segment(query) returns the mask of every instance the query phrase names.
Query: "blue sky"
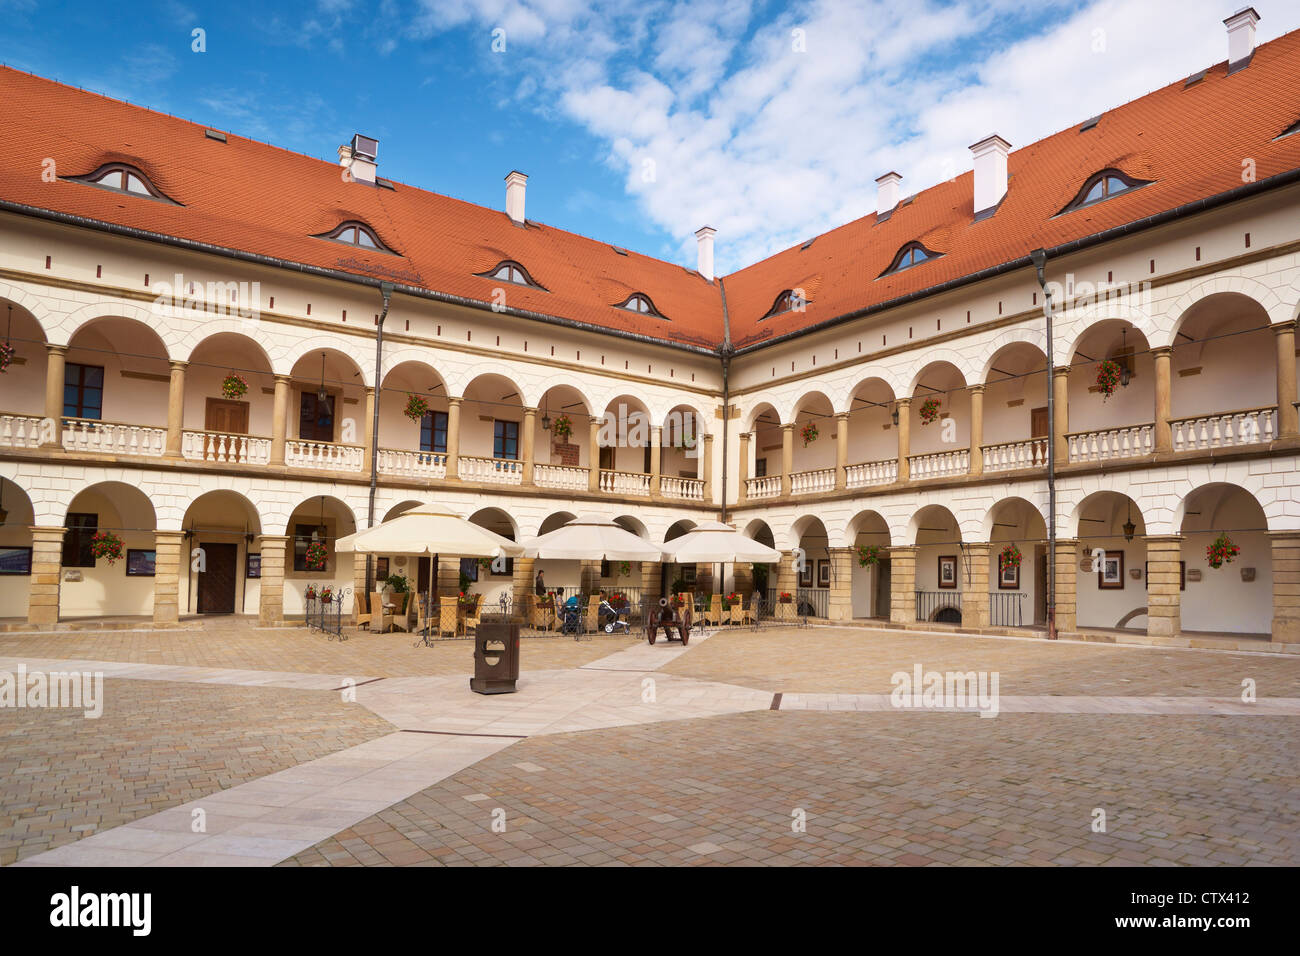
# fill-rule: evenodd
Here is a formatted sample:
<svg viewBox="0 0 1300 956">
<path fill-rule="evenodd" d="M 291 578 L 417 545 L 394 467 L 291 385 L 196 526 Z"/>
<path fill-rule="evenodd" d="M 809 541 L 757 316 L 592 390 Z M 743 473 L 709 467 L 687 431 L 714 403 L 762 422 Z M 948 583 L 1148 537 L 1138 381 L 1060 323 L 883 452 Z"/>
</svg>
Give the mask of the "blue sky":
<svg viewBox="0 0 1300 956">
<path fill-rule="evenodd" d="M 1226 57 L 1224 18 L 1237 8 L 1231 0 L 968 0 L 814 0 L 784 4 L 742 0 L 614 0 L 598 4 L 580 0 L 328 0 L 299 4 L 160 0 L 117 5 L 0 0 L 0 59 L 13 66 L 333 161 L 337 146 L 359 130 L 380 139 L 380 175 L 478 203 L 502 207 L 505 174 L 516 167 L 529 174 L 528 217 L 668 259 L 694 265 L 694 229 L 706 222 L 718 228 L 718 267 L 727 272 L 874 209 L 874 178 L 894 168 L 903 175 L 905 194 L 969 169 L 968 144 L 996 131 L 1019 147 Z M 1261 0 L 1260 43 L 1300 26 L 1300 5 L 1291 0 Z M 205 51 L 193 52 L 194 29 L 204 30 Z"/>
</svg>

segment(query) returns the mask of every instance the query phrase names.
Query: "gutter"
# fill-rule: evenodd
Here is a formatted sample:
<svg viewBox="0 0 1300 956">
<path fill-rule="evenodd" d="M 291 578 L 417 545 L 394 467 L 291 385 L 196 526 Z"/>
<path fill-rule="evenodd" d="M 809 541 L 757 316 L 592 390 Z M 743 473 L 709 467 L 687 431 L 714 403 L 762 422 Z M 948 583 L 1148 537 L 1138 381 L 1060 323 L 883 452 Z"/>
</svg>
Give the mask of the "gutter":
<svg viewBox="0 0 1300 956">
<path fill-rule="evenodd" d="M 1134 234 L 1272 190 L 1300 183 L 1300 167 L 1292 170 L 1209 197 L 1193 201 L 1169 210 L 1047 249 L 1045 253 L 1049 259 L 1054 259 L 1122 237 Z M 798 337 L 892 309 L 1033 265 L 1031 256 L 1027 254 L 1014 260 L 880 303 L 850 312 L 735 350 L 735 357 L 745 356 Z"/>
<path fill-rule="evenodd" d="M 415 286 L 393 283 L 386 279 L 371 277 L 191 240 L 0 199 L 0 210 L 61 224 L 75 226 L 269 267 L 375 288 L 388 284 L 404 295 L 477 310 L 493 312 L 581 331 L 608 335 L 648 345 L 672 349 L 698 355 L 716 356 L 717 349 L 656 338 L 647 335 L 598 326 L 544 313 L 502 306 Z"/>
<path fill-rule="evenodd" d="M 720 294 L 723 316 L 724 339 L 719 351 L 721 363 L 723 414 L 722 436 L 721 495 L 721 523 L 727 523 L 728 484 L 728 475 L 729 397 L 729 371 L 731 358 L 734 352 L 730 339 L 729 315 L 726 302 L 725 288 L 722 278 L 717 279 Z"/>
</svg>

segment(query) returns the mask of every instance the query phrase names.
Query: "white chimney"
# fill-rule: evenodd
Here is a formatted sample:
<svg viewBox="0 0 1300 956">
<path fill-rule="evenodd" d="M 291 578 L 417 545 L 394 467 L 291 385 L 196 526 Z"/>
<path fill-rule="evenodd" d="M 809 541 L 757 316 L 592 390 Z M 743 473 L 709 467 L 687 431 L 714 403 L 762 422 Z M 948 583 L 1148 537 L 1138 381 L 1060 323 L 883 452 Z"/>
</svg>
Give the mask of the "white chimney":
<svg viewBox="0 0 1300 956">
<path fill-rule="evenodd" d="M 527 175 L 517 171 L 513 171 L 504 178 L 507 185 L 506 192 L 506 212 L 513 222 L 522 226 L 525 222 L 525 198 Z"/>
<path fill-rule="evenodd" d="M 338 150 L 340 166 L 350 172 L 353 180 L 374 184 L 376 177 L 377 165 L 376 161 L 378 144 L 376 140 L 356 133 L 350 144 L 341 145 Z"/>
<path fill-rule="evenodd" d="M 712 282 L 714 278 L 714 238 L 717 230 L 707 225 L 694 232 L 698 242 L 698 271 L 707 281 Z"/>
<path fill-rule="evenodd" d="M 1001 202 L 1007 191 L 1007 156 L 1011 145 L 996 133 L 970 147 L 974 162 L 973 208 L 976 216 L 989 212 Z"/>
<path fill-rule="evenodd" d="M 890 212 L 895 208 L 899 200 L 899 185 L 902 180 L 901 175 L 891 171 L 876 179 L 877 189 L 877 216 L 881 217 Z"/>
<path fill-rule="evenodd" d="M 1255 27 L 1260 18 L 1252 6 L 1241 9 L 1223 21 L 1227 28 L 1229 45 L 1228 72 L 1230 74 L 1246 66 L 1255 49 Z"/>
</svg>

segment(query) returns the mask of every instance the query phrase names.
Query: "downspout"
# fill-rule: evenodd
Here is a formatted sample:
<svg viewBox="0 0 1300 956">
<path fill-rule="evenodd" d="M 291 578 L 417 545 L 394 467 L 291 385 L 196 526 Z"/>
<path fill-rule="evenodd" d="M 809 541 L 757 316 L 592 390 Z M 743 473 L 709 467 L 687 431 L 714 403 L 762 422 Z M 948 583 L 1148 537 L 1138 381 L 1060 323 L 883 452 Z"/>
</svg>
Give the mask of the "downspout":
<svg viewBox="0 0 1300 956">
<path fill-rule="evenodd" d="M 1046 250 L 1039 248 L 1030 253 L 1040 287 L 1044 294 L 1044 313 L 1046 325 L 1048 440 L 1047 445 L 1047 462 L 1049 503 L 1047 572 L 1047 627 L 1049 640 L 1057 640 L 1056 619 L 1056 518 L 1057 514 L 1055 476 L 1056 462 L 1055 457 L 1056 439 L 1054 394 L 1055 390 L 1054 377 L 1055 362 L 1053 328 L 1053 313 L 1052 298 L 1045 279 Z"/>
<path fill-rule="evenodd" d="M 393 283 L 383 282 L 380 286 L 383 302 L 383 307 L 377 323 L 376 346 L 374 369 L 374 395 L 371 428 L 370 467 L 367 527 L 373 527 L 375 522 L 375 506 L 377 487 L 377 458 L 381 395 L 383 332 L 394 287 Z M 365 577 L 367 593 L 372 589 L 373 556 L 367 552 Z"/>
<path fill-rule="evenodd" d="M 725 291 L 723 280 L 719 277 L 718 282 L 722 305 L 724 325 L 724 338 L 719 350 L 721 365 L 723 393 L 722 457 L 721 474 L 721 521 L 726 524 L 728 512 L 728 483 L 729 471 L 728 466 L 729 458 L 728 451 L 729 429 L 729 367 L 734 350 L 731 344 L 729 322 Z"/>
</svg>

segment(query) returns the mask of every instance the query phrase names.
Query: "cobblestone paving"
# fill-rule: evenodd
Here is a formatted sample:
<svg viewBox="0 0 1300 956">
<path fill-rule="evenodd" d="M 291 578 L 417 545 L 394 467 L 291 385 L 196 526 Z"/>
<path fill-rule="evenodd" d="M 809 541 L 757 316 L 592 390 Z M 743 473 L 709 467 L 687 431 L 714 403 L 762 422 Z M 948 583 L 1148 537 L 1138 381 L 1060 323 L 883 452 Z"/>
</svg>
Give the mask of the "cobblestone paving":
<svg viewBox="0 0 1300 956">
<path fill-rule="evenodd" d="M 663 668 L 665 673 L 726 682 L 777 692 L 890 693 L 892 674 L 921 663 L 925 670 L 996 671 L 1000 673 L 1000 693 L 1007 696 L 1040 694 L 1240 697 L 1243 678 L 1253 678 L 1260 697 L 1300 697 L 1300 657 L 1014 639 L 984 638 L 966 635 L 947 636 L 869 629 L 816 628 L 799 630 L 724 630 Z"/>
<path fill-rule="evenodd" d="M 360 674 L 376 677 L 463 674 L 472 672 L 472 642 L 467 640 L 444 641 L 432 647 L 413 647 L 415 636 L 402 633 L 380 635 L 354 631 L 348 641 L 329 641 L 318 633 L 308 633 L 305 628 L 259 629 L 242 622 L 187 631 L 154 631 L 51 632 L 36 634 L 0 634 L 0 656 L 99 660 L 308 673 Z M 576 667 L 608 655 L 637 642 L 634 638 L 600 636 L 578 642 L 569 637 L 524 639 L 521 651 L 522 667 L 537 670 Z"/>
<path fill-rule="evenodd" d="M 105 710 L 99 719 L 86 719 L 80 710 L 0 708 L 0 864 L 6 864 L 150 814 L 390 733 L 392 726 L 361 706 L 343 703 L 338 693 L 105 679 Z"/>
<path fill-rule="evenodd" d="M 962 864 L 1217 865 L 1300 864 L 1300 799 L 1294 718 L 1003 715 L 991 720 L 961 714 L 756 713 L 527 739 L 318 844 L 280 865 L 843 864 Z M 1107 833 L 1091 832 L 1094 807 L 1106 810 Z M 794 810 L 806 811 L 807 832 L 792 832 Z M 492 813 L 505 810 L 506 832 L 492 832 Z"/>
</svg>

